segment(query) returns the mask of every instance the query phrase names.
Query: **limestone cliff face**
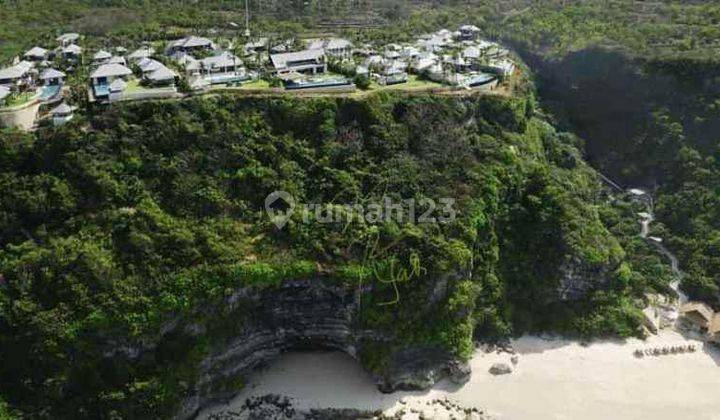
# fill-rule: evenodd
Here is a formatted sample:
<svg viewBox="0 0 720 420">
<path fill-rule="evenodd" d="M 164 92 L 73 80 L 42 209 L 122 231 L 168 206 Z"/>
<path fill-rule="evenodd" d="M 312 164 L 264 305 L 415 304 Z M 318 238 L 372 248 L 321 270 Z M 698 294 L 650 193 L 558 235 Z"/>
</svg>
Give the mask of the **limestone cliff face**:
<svg viewBox="0 0 720 420">
<path fill-rule="evenodd" d="M 196 384 L 192 386 L 176 417 L 180 419 L 192 418 L 203 407 L 231 399 L 238 391 L 240 381 L 255 368 L 268 362 L 290 349 L 330 349 L 342 351 L 357 359 L 361 343 L 381 344 L 392 338 L 382 332 L 360 330 L 358 320 L 360 291 L 321 281 L 285 281 L 281 286 L 259 290 L 247 288 L 238 290 L 225 300 L 225 312 L 233 313 L 240 309 L 243 315 L 238 318 L 238 327 L 229 338 L 213 344 L 213 349 L 199 364 Z M 429 387 L 443 377 L 449 376 L 456 381 L 464 381 L 469 375 L 469 368 L 446 352 L 432 347 L 414 347 L 396 352 L 386 373 L 375 377 L 381 391 L 390 392 L 397 389 L 417 389 Z M 206 328 L 196 323 L 186 323 L 181 320 L 172 323 L 166 330 L 166 334 L 171 334 L 179 329 L 185 334 L 200 336 L 207 333 Z"/>
<path fill-rule="evenodd" d="M 564 263 L 560 268 L 560 278 L 557 290 L 558 296 L 561 301 L 572 301 L 580 299 L 587 295 L 590 291 L 605 288 L 608 286 L 611 277 L 612 267 L 604 266 L 591 265 L 584 262 L 575 256 L 569 261 Z"/>
</svg>

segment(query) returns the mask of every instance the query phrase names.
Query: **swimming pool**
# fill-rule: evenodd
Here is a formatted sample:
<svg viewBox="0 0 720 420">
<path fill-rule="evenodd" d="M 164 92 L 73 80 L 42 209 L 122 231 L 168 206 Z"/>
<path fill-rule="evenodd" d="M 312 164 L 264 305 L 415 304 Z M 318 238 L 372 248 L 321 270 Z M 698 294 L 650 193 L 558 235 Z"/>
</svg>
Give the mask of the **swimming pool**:
<svg viewBox="0 0 720 420">
<path fill-rule="evenodd" d="M 319 79 L 297 82 L 290 82 L 286 84 L 285 89 L 290 90 L 294 90 L 316 88 L 324 88 L 344 86 L 350 86 L 352 82 L 344 78 L 325 78 L 323 79 Z"/>
<path fill-rule="evenodd" d="M 208 76 L 204 79 L 211 84 L 219 84 L 228 83 L 241 82 L 249 79 L 249 76 L 243 75 L 219 75 L 215 76 Z"/>
<path fill-rule="evenodd" d="M 61 90 L 61 86 L 59 85 L 50 85 L 48 86 L 44 86 L 41 91 L 40 98 L 40 99 L 45 100 L 47 100 L 53 98 L 59 94 Z"/>
<path fill-rule="evenodd" d="M 99 97 L 105 97 L 109 96 L 109 86 L 107 85 L 94 85 L 93 87 L 94 91 L 94 95 L 96 98 Z"/>
<path fill-rule="evenodd" d="M 467 85 L 470 87 L 475 87 L 483 85 L 491 82 L 498 78 L 494 75 L 485 73 L 481 73 L 477 75 L 468 79 Z"/>
</svg>

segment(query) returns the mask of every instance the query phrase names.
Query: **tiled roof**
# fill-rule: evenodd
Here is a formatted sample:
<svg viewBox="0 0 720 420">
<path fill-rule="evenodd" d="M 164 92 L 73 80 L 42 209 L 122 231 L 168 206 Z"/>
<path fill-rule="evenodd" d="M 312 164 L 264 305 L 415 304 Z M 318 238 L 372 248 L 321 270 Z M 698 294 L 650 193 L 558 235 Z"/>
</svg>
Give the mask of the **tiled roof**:
<svg viewBox="0 0 720 420">
<path fill-rule="evenodd" d="M 122 65 L 118 64 L 105 64 L 100 66 L 91 74 L 91 78 L 109 77 L 120 76 L 126 76 L 132 74 L 132 70 Z"/>
<path fill-rule="evenodd" d="M 273 64 L 276 69 L 283 69 L 287 67 L 287 63 L 290 62 L 312 60 L 317 60 L 325 55 L 324 49 L 315 49 L 313 50 L 306 50 L 295 52 L 276 54 L 271 54 L 271 60 Z"/>
</svg>

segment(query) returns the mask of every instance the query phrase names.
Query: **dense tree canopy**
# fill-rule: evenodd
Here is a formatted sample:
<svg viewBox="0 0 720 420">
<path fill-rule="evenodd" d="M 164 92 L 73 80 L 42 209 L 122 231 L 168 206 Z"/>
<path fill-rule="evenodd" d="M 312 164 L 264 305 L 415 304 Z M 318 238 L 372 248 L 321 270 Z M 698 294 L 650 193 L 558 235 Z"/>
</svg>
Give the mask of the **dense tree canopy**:
<svg viewBox="0 0 720 420">
<path fill-rule="evenodd" d="M 170 317 L 207 305 L 238 287 L 270 287 L 287 278 L 314 278 L 373 285 L 364 298 L 362 321 L 367 327 L 394 332 L 395 342 L 360 356 L 369 369 L 382 369 L 383 359 L 396 346 L 432 342 L 463 358 L 470 355 L 474 333 L 486 337 L 549 329 L 584 335 L 637 335 L 644 291 L 665 288 L 668 278 L 660 263 L 646 264 L 644 260 L 654 253 L 637 242 L 632 208 L 611 206 L 593 172 L 582 161 L 572 136 L 557 134 L 547 123 L 535 118 L 532 98 L 396 96 L 375 95 L 365 99 L 246 99 L 223 97 L 119 106 L 86 120 L 32 134 L 6 132 L 1 135 L 0 226 L 2 281 L 0 295 L 1 390 L 11 403 L 34 416 L 64 417 L 79 412 L 81 417 L 170 413 L 192 376 L 193 368 L 210 343 L 187 345 L 169 359 L 158 349 L 151 360 L 127 365 L 108 355 L 119 346 L 164 340 L 158 332 Z M 454 198 L 458 216 L 453 222 L 421 224 L 392 220 L 372 224 L 363 220 L 326 224 L 294 214 L 285 228 L 279 231 L 264 213 L 264 198 L 274 190 L 288 191 L 301 203 L 365 204 L 382 200 Z M 568 263 L 602 275 L 601 284 L 577 301 L 559 300 L 557 290 L 563 266 Z M 440 276 L 452 276 L 447 300 L 433 314 L 417 313 L 415 302 L 423 297 Z"/>
</svg>

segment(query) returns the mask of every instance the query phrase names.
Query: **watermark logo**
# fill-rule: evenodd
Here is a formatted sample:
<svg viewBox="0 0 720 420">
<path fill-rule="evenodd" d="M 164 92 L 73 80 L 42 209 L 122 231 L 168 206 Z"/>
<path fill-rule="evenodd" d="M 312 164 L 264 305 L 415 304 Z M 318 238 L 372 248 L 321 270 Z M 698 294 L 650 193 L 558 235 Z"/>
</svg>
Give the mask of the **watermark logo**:
<svg viewBox="0 0 720 420">
<path fill-rule="evenodd" d="M 294 212 L 295 208 L 295 202 L 294 198 L 290 193 L 283 191 L 275 191 L 267 196 L 265 200 L 265 209 L 272 222 L 276 225 L 278 229 L 282 229 L 286 224 Z"/>
<path fill-rule="evenodd" d="M 371 224 L 377 224 L 392 221 L 399 223 L 421 224 L 430 223 L 446 223 L 454 221 L 456 217 L 455 200 L 451 198 L 441 198 L 436 201 L 428 198 L 418 199 L 393 200 L 389 197 L 383 197 L 380 201 L 363 204 L 298 204 L 292 195 L 284 191 L 275 191 L 265 198 L 265 209 L 270 220 L 280 229 L 284 227 L 293 215 L 299 211 L 304 223 L 316 223 L 327 224 L 331 223 L 344 224 L 356 221 Z"/>
</svg>

